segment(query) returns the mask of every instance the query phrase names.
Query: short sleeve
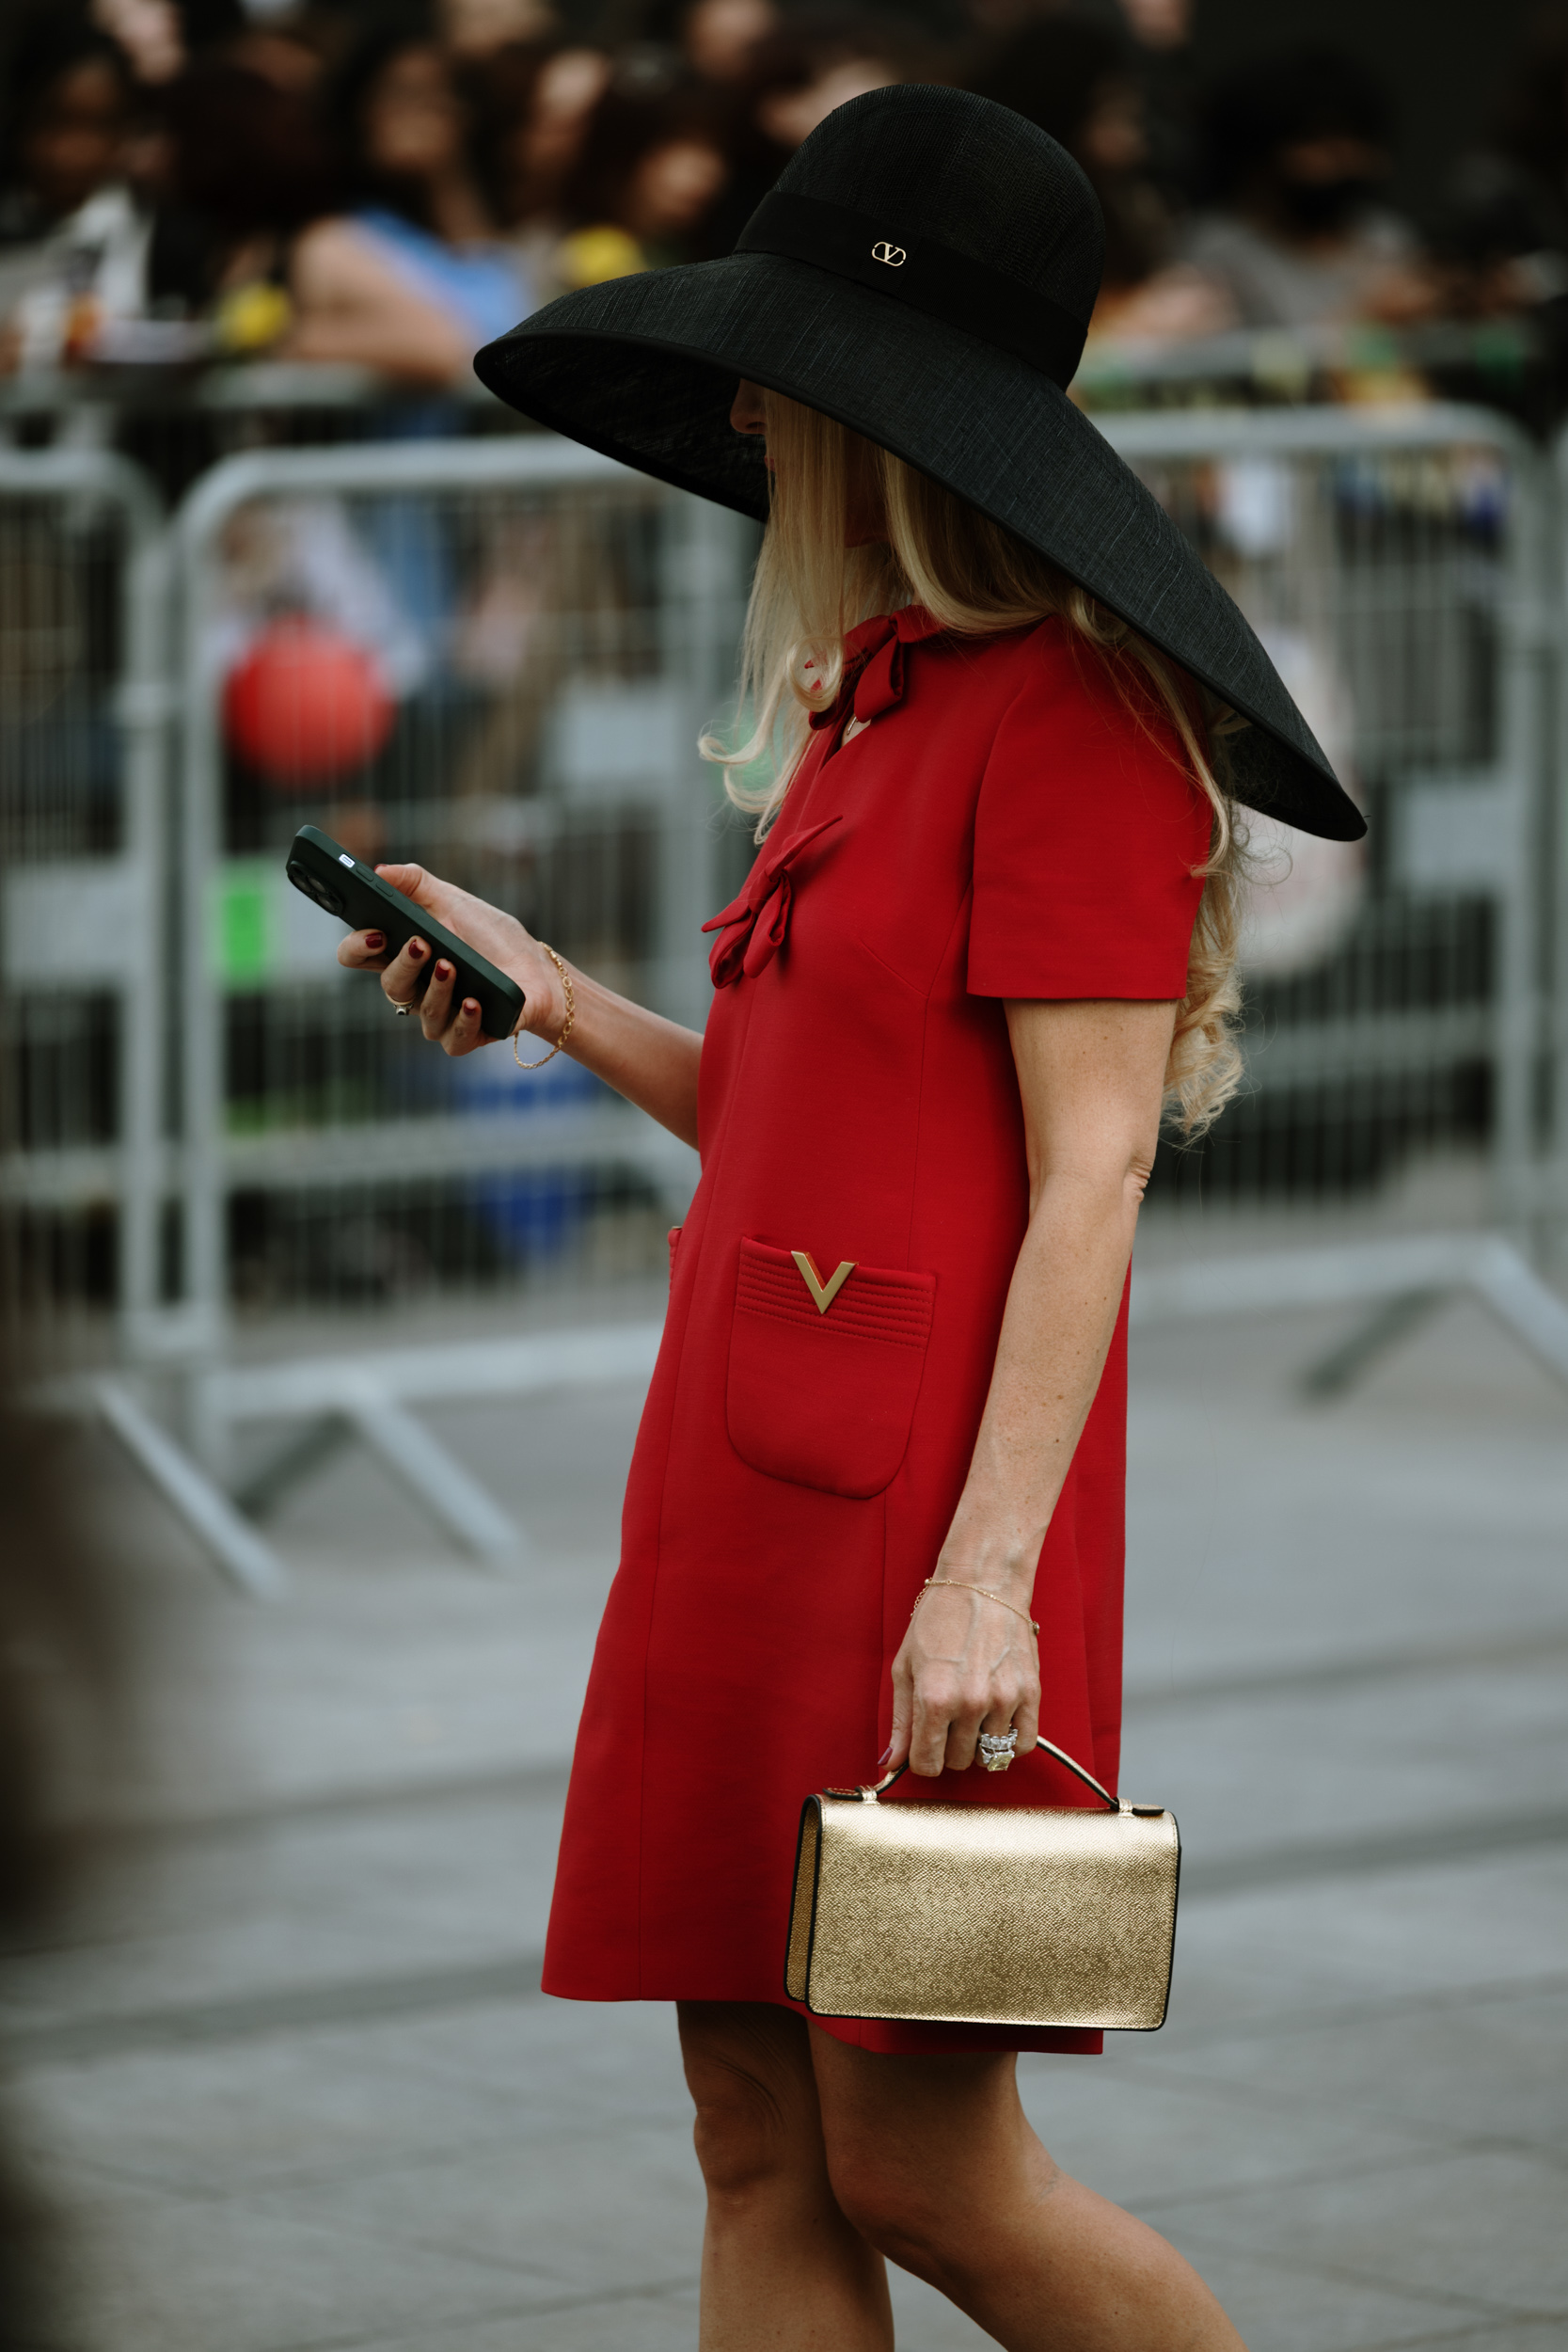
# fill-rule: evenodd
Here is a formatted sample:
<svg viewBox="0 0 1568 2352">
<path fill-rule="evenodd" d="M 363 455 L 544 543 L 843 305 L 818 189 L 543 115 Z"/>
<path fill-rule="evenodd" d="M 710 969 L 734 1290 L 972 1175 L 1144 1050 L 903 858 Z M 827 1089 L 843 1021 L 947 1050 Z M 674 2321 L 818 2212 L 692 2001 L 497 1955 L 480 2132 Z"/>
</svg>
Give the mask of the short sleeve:
<svg viewBox="0 0 1568 2352">
<path fill-rule="evenodd" d="M 1185 993 L 1189 947 L 1203 884 L 1193 873 L 1210 855 L 1211 805 L 1185 768 L 1176 732 L 1152 702 L 1132 708 L 1094 649 L 1066 642 L 1059 624 L 1047 624 L 1022 648 L 1029 674 L 1001 721 L 983 775 L 976 806 L 968 985 L 974 994 L 1013 998 L 1180 999 Z"/>
</svg>

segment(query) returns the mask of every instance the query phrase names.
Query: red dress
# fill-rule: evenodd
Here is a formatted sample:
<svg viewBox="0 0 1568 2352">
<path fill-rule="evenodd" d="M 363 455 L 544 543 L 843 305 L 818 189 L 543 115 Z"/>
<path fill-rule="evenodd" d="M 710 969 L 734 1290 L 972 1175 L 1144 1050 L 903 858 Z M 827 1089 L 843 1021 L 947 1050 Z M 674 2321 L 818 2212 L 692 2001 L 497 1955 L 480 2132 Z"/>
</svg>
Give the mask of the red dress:
<svg viewBox="0 0 1568 2352">
<path fill-rule="evenodd" d="M 868 1778 L 891 1733 L 890 1665 L 958 1501 L 987 1393 L 1006 1292 L 1028 1216 L 1024 1137 L 1003 999 L 1180 998 L 1211 819 L 1167 725 L 1120 694 L 1098 657 L 1057 622 L 977 641 L 945 634 L 917 607 L 855 630 L 844 694 L 816 737 L 742 896 L 721 920 L 700 1080 L 701 1184 L 673 1251 L 672 1301 L 626 1493 L 623 1560 L 606 1609 L 577 1745 L 545 1966 L 545 1990 L 572 1998 L 787 2001 L 782 1979 L 800 1805 L 810 1791 Z M 1119 1738 L 1126 1364 L 1125 1305 L 1099 1391 L 1043 1547 L 1035 1587 L 1046 1731 L 1114 1789 Z M 844 2041 L 875 2050 L 1098 2049 L 1098 2033 L 818 2020 Z M 1037 1755 L 995 1776 L 974 1770 L 897 1785 L 899 1800 L 1020 1804 L 1093 1802 L 1062 1769 Z M 854 1265 L 823 1312 L 794 1260 L 809 1252 L 825 1286 L 845 1260 Z M 850 702 L 867 727 L 842 740 Z"/>
</svg>

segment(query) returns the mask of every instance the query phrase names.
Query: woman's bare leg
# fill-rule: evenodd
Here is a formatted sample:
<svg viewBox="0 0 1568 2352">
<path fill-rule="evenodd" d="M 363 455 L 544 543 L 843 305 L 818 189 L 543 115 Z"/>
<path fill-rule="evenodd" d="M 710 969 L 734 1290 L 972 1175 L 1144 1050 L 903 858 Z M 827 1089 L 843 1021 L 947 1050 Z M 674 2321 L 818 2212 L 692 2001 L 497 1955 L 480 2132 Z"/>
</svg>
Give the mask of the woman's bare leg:
<svg viewBox="0 0 1568 2352">
<path fill-rule="evenodd" d="M 708 2199 L 702 2277 L 701 2352 L 892 2352 L 893 2328 L 883 2260 L 844 2217 L 830 2185 L 807 2026 L 798 2014 L 768 2004 L 697 2003 L 677 2006 L 685 2069 L 697 2109 L 695 2141 Z"/>
<path fill-rule="evenodd" d="M 864 2053 L 809 2027 L 832 2186 L 840 2210 L 879 2251 L 942 2292 L 1009 2352 L 1244 2352 L 1241 2340 L 1212 2296 L 1187 2263 L 1156 2233 L 1060 2171 L 1035 2135 L 1019 2102 L 1013 2056 L 898 2058 Z"/>
</svg>

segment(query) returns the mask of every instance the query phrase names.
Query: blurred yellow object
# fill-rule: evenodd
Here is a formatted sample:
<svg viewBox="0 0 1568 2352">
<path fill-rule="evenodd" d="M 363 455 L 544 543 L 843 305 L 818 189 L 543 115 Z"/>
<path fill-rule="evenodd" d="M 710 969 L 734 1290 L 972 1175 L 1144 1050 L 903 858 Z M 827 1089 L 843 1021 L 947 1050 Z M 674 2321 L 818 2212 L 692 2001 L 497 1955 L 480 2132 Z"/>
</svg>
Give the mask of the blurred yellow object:
<svg viewBox="0 0 1568 2352">
<path fill-rule="evenodd" d="M 216 339 L 223 350 L 238 353 L 252 352 L 268 347 L 281 339 L 292 322 L 293 310 L 289 296 L 279 285 L 262 279 L 237 288 L 224 297 L 218 308 L 215 323 Z"/>
<path fill-rule="evenodd" d="M 1388 367 L 1349 368 L 1330 372 L 1329 380 L 1334 398 L 1344 405 L 1358 406 L 1402 407 L 1429 402 L 1433 396 L 1427 378 L 1412 367 L 1402 364 Z"/>
<path fill-rule="evenodd" d="M 558 254 L 557 270 L 563 285 L 571 291 L 642 272 L 647 266 L 641 245 L 627 232 L 614 224 L 603 224 L 575 231 L 563 239 Z"/>
</svg>

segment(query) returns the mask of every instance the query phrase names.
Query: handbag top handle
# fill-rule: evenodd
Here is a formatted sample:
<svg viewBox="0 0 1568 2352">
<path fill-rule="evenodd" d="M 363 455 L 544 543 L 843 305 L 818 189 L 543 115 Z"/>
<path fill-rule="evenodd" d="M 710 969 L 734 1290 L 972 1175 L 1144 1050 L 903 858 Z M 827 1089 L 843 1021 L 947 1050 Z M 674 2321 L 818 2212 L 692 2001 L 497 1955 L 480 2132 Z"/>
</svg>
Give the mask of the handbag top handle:
<svg viewBox="0 0 1568 2352">
<path fill-rule="evenodd" d="M 1164 1808 L 1129 1805 L 1111 1795 L 1098 1780 L 1063 1750 L 1039 1734 L 1037 1742 L 1037 1749 L 1045 1751 L 1071 1772 L 1095 1794 L 1110 1812 L 1157 1813 Z M 853 1788 L 825 1790 L 827 1796 L 843 1799 L 856 1799 L 864 1803 L 875 1803 L 908 1769 L 907 1764 L 899 1764 L 875 1783 L 861 1785 Z"/>
</svg>

